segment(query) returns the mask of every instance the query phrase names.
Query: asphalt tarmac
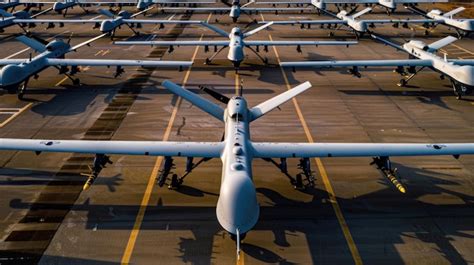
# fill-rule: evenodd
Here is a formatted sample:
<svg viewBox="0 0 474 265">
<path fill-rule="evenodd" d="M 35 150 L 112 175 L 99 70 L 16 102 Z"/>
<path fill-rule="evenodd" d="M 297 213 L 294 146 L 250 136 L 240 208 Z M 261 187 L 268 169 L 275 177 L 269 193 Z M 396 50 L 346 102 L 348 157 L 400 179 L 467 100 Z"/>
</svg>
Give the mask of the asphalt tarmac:
<svg viewBox="0 0 474 265">
<path fill-rule="evenodd" d="M 92 155 L 19 152 L 0 152 L 0 264 L 234 264 L 451 264 L 474 264 L 474 157 L 392 157 L 399 179 L 408 191 L 404 195 L 372 164 L 370 158 L 330 158 L 311 160 L 317 184 L 304 190 L 294 189 L 288 178 L 269 162 L 254 159 L 254 178 L 261 210 L 259 222 L 243 241 L 241 258 L 236 260 L 235 243 L 216 221 L 215 208 L 219 192 L 221 165 L 219 160 L 206 161 L 189 175 L 179 191 L 157 186 L 155 179 L 163 158 L 111 155 L 112 164 L 106 167 L 89 190 L 81 191 Z M 238 75 L 222 51 L 210 65 L 202 64 L 213 52 L 205 53 L 204 48 L 176 47 L 172 54 L 165 48 L 142 46 L 116 46 L 107 36 L 66 56 L 72 58 L 192 60 L 194 64 L 189 70 L 128 68 L 119 78 L 113 78 L 115 68 L 87 67 L 77 74 L 82 84 L 77 86 L 54 68 L 41 72 L 38 79 L 31 80 L 24 101 L 6 93 L 0 96 L 0 138 L 127 140 L 220 141 L 224 130 L 223 124 L 190 104 L 171 94 L 159 84 L 167 78 L 199 94 L 198 85 L 210 86 L 227 95 L 234 95 L 241 86 L 249 105 L 253 106 L 305 81 L 311 81 L 313 88 L 252 124 L 251 131 L 253 141 L 279 142 L 472 142 L 474 138 L 474 96 L 456 101 L 449 80 L 440 80 L 438 73 L 425 69 L 412 80 L 409 87 L 397 87 L 400 76 L 389 69 L 361 69 L 362 78 L 353 77 L 344 70 L 282 70 L 277 62 L 301 60 L 406 59 L 407 55 L 367 38 L 360 39 L 359 44 L 348 48 L 344 46 L 303 47 L 299 54 L 294 47 L 279 47 L 259 52 L 270 60 L 267 67 L 249 49 Z M 117 31 L 115 40 L 193 40 L 220 40 L 224 39 L 203 26 L 167 26 L 163 29 L 150 25 L 142 28 L 139 37 L 125 27 Z M 339 30 L 330 38 L 328 29 L 301 29 L 297 26 L 273 26 L 251 37 L 255 40 L 356 40 L 351 31 Z M 375 33 L 400 43 L 411 37 L 429 43 L 455 32 L 443 26 L 437 27 L 426 37 L 422 28 L 405 29 L 384 25 L 373 29 Z M 71 38 L 71 44 L 77 44 L 100 34 L 90 26 L 80 24 L 46 30 L 46 24 L 29 29 L 42 39 Z M 233 25 L 226 15 L 203 13 L 163 13 L 153 10 L 147 13 L 146 18 L 220 21 L 218 25 L 229 32 Z M 2 34 L 0 58 L 27 58 L 32 51 L 9 36 L 23 31 L 13 26 Z M 238 27 L 254 27 L 250 20 L 320 19 L 315 13 L 242 15 Z M 458 41 L 442 50 L 450 58 L 474 59 L 473 37 Z M 96 13 L 85 14 L 77 7 L 67 17 L 84 19 L 98 17 Z M 174 173 L 184 174 L 186 159 L 176 157 Z M 297 159 L 288 159 L 289 174 L 293 177 L 299 172 Z M 387 18 L 382 9 L 363 18 Z M 394 17 L 419 18 L 401 9 Z M 51 13 L 43 17 L 62 18 Z"/>
</svg>

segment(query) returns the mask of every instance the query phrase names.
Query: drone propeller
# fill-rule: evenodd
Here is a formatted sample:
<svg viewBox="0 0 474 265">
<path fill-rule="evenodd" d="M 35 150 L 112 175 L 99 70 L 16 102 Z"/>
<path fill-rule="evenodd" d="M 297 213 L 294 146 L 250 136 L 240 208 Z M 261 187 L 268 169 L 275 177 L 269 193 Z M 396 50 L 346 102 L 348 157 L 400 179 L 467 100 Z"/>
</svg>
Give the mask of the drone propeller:
<svg viewBox="0 0 474 265">
<path fill-rule="evenodd" d="M 215 99 L 227 105 L 230 100 L 230 98 L 224 95 L 223 95 L 212 88 L 204 86 L 199 86 L 200 89 L 211 96 Z"/>
</svg>

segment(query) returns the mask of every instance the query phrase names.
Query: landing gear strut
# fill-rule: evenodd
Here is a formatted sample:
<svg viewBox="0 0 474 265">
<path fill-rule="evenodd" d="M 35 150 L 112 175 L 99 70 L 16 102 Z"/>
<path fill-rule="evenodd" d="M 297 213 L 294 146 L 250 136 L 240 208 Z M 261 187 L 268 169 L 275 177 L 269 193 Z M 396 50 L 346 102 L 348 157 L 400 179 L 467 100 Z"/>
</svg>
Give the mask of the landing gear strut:
<svg viewBox="0 0 474 265">
<path fill-rule="evenodd" d="M 192 171 L 202 163 L 210 160 L 212 158 L 203 158 L 196 163 L 193 163 L 193 157 L 187 157 L 186 166 L 186 170 L 184 174 L 180 177 L 175 173 L 172 174 L 168 188 L 175 190 L 181 186 L 184 181 L 185 177 L 189 175 Z M 162 187 L 165 183 L 168 177 L 171 172 L 171 170 L 175 168 L 175 165 L 172 157 L 166 156 L 163 167 L 160 171 L 157 180 L 159 186 Z"/>
<path fill-rule="evenodd" d="M 308 187 L 315 187 L 315 180 L 314 173 L 311 169 L 311 166 L 309 158 L 301 158 L 297 167 L 302 171 L 293 177 L 288 173 L 287 164 L 286 158 L 280 158 L 280 163 L 278 163 L 274 160 L 270 158 L 263 158 L 264 161 L 270 162 L 278 168 L 280 169 L 280 171 L 286 175 L 295 189 L 302 190 Z"/>
<path fill-rule="evenodd" d="M 412 78 L 415 77 L 416 74 L 421 71 L 426 67 L 424 66 L 417 70 L 415 69 L 417 68 L 409 68 L 409 71 L 407 72 L 412 73 L 406 78 L 402 78 L 398 84 L 396 84 L 400 87 L 405 87 Z M 398 73 L 398 70 L 397 71 Z"/>
<path fill-rule="evenodd" d="M 462 99 L 462 96 L 471 94 L 473 89 L 465 85 L 459 83 L 454 80 L 451 80 L 451 81 L 453 88 L 454 93 L 457 99 L 460 100 Z"/>
<path fill-rule="evenodd" d="M 215 51 L 215 52 L 210 58 L 206 58 L 205 63 L 207 65 L 211 64 L 213 59 L 223 50 L 228 46 L 224 46 L 219 49 L 220 50 Z"/>
</svg>

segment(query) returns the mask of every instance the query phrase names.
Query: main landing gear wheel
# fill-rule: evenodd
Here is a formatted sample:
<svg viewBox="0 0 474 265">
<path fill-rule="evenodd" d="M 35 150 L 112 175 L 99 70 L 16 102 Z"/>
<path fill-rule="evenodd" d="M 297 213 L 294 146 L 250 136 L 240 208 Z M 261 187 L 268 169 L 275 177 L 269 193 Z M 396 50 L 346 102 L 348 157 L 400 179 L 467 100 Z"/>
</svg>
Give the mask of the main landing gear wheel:
<svg viewBox="0 0 474 265">
<path fill-rule="evenodd" d="M 212 61 L 208 58 L 206 58 L 205 63 L 207 65 L 209 65 L 211 62 Z"/>
<path fill-rule="evenodd" d="M 73 85 L 78 86 L 80 85 L 80 80 L 78 77 L 77 79 L 73 79 Z"/>
<path fill-rule="evenodd" d="M 169 184 L 168 189 L 177 190 L 181 186 L 182 182 L 182 180 L 178 178 L 178 175 L 177 174 L 173 174 L 171 179 L 171 183 Z"/>
<path fill-rule="evenodd" d="M 407 85 L 407 81 L 405 79 L 401 79 L 398 85 L 398 86 L 403 87 L 405 87 Z"/>
</svg>

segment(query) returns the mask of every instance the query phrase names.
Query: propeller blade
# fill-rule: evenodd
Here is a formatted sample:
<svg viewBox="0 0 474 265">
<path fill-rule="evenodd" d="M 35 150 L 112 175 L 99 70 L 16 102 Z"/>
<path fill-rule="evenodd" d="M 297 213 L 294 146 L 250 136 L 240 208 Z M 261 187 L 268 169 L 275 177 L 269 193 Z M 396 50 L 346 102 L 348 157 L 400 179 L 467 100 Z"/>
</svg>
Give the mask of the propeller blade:
<svg viewBox="0 0 474 265">
<path fill-rule="evenodd" d="M 230 98 L 220 93 L 209 87 L 201 86 L 199 86 L 200 89 L 211 96 L 215 99 L 227 105 L 230 100 Z"/>
</svg>

